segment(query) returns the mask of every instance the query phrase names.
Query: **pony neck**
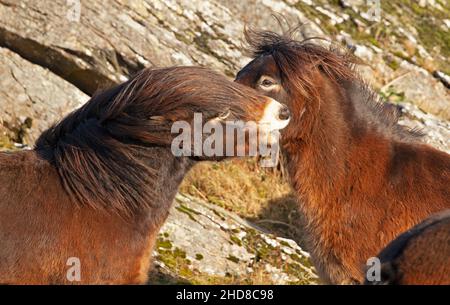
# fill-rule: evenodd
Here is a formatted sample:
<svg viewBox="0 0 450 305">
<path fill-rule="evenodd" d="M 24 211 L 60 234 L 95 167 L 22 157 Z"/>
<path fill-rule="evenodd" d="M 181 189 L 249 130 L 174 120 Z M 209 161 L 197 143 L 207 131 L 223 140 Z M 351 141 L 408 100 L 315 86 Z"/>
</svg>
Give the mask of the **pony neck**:
<svg viewBox="0 0 450 305">
<path fill-rule="evenodd" d="M 116 213 L 126 218 L 144 213 L 168 210 L 183 178 L 195 162 L 187 158 L 176 158 L 172 153 L 169 147 L 155 145 L 149 146 L 134 142 L 122 141 L 111 136 L 106 128 L 95 117 L 78 121 L 77 111 L 58 125 L 47 130 L 39 139 L 35 149 L 40 158 L 47 160 L 57 170 L 64 188 L 75 203 L 106 211 Z"/>
<path fill-rule="evenodd" d="M 342 210 L 342 202 L 358 188 L 365 188 L 358 183 L 359 179 L 371 179 L 375 183 L 382 181 L 382 177 L 377 177 L 374 168 L 383 168 L 389 154 L 389 139 L 374 129 L 365 128 L 369 123 L 355 113 L 354 98 L 359 98 L 357 94 L 351 94 L 336 84 L 329 81 L 321 85 L 320 100 L 313 103 L 319 107 L 316 118 L 312 118 L 311 130 L 308 135 L 284 146 L 288 161 L 288 170 L 294 190 L 304 199 L 300 204 L 306 216 L 311 215 L 310 220 L 322 216 L 326 217 L 327 208 L 336 211 Z M 358 191 L 371 192 L 365 189 Z"/>
</svg>

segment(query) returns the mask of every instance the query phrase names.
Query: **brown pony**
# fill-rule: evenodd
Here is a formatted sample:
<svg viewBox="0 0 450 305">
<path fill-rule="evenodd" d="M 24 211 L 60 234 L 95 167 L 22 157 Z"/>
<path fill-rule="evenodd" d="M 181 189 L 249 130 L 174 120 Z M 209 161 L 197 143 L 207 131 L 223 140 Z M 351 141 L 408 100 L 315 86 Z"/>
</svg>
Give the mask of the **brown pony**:
<svg viewBox="0 0 450 305">
<path fill-rule="evenodd" d="M 271 32 L 249 30 L 246 34 L 254 59 L 237 74 L 236 81 L 288 105 L 292 114 L 291 124 L 282 132 L 282 147 L 292 187 L 297 195 L 300 209 L 305 218 L 305 243 L 323 280 L 329 283 L 361 283 L 364 279 L 364 272 L 367 259 L 374 256 L 394 238 L 433 213 L 450 207 L 450 155 L 418 141 L 421 135 L 397 125 L 398 113 L 378 100 L 375 93 L 363 82 L 354 69 L 355 59 L 349 54 L 332 47 L 322 47 L 307 40 L 302 42 L 291 39 L 289 35 L 281 35 Z"/>
<path fill-rule="evenodd" d="M 90 101 L 41 135 L 34 150 L 0 154 L 0 279 L 1 284 L 95 283 L 112 284 L 146 283 L 152 250 L 159 229 L 166 218 L 178 187 L 187 171 L 200 160 L 218 160 L 224 157 L 199 155 L 176 157 L 172 154 L 171 143 L 174 136 L 171 132 L 172 122 L 183 120 L 191 123 L 195 112 L 201 113 L 206 120 L 224 125 L 224 119 L 275 123 L 261 125 L 259 131 L 269 132 L 274 125 L 280 128 L 288 123 L 285 106 L 244 86 L 231 82 L 224 77 L 204 68 L 188 67 L 177 67 L 153 70 L 144 70 L 128 81 L 94 96 Z"/>
<path fill-rule="evenodd" d="M 365 284 L 369 284 L 434 285 L 450 285 L 450 210 L 445 211 L 432 216 L 401 235 L 393 241 L 377 256 L 380 260 L 381 264 L 380 281 L 370 281 L 366 280 Z"/>
</svg>

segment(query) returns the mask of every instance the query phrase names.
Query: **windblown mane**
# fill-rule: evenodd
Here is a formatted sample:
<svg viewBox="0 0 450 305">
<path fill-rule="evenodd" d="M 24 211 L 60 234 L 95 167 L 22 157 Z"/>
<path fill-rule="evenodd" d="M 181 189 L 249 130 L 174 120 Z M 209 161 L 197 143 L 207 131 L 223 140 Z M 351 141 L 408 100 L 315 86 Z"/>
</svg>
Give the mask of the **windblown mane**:
<svg viewBox="0 0 450 305">
<path fill-rule="evenodd" d="M 202 112 L 205 118 L 215 114 L 211 110 L 224 108 L 228 100 L 243 94 L 223 76 L 207 69 L 196 67 L 175 67 L 166 69 L 143 70 L 127 82 L 95 95 L 82 107 L 69 115 L 60 122 L 43 133 L 36 142 L 35 150 L 40 156 L 53 164 L 57 170 L 65 188 L 76 202 L 89 205 L 94 208 L 111 210 L 124 215 L 130 215 L 137 210 L 152 206 L 157 199 L 153 185 L 158 177 L 158 169 L 153 168 L 151 160 L 166 157 L 155 153 L 155 146 L 170 146 L 171 136 L 170 131 L 171 121 L 162 122 L 161 120 L 189 120 L 194 112 Z"/>
<path fill-rule="evenodd" d="M 288 28 L 282 35 L 271 31 L 258 31 L 247 28 L 244 33 L 248 46 L 246 50 L 253 59 L 265 55 L 271 55 L 280 70 L 283 85 L 288 91 L 298 93 L 308 99 L 320 99 L 320 93 L 315 82 L 314 72 L 319 70 L 326 75 L 329 79 L 352 95 L 354 113 L 366 122 L 380 131 L 401 140 L 413 140 L 423 135 L 417 130 L 412 130 L 397 123 L 401 113 L 397 107 L 387 103 L 367 84 L 356 70 L 356 65 L 365 63 L 354 55 L 350 51 L 321 37 L 313 37 L 298 41 L 293 38 L 299 28 Z M 323 45 L 312 42 L 315 38 L 327 42 Z"/>
</svg>

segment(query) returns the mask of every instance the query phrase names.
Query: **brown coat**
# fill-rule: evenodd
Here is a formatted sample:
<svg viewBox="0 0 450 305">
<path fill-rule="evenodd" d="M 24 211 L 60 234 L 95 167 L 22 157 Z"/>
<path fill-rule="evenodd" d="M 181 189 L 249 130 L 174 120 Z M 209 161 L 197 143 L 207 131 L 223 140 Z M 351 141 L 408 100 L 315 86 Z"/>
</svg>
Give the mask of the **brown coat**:
<svg viewBox="0 0 450 305">
<path fill-rule="evenodd" d="M 381 262 L 381 278 L 379 282 L 373 281 L 366 281 L 366 284 L 436 285 L 450 285 L 450 210 L 445 211 L 434 215 L 402 234 L 393 241 L 377 256 Z"/>
<path fill-rule="evenodd" d="M 420 142 L 418 134 L 397 124 L 398 115 L 393 108 L 381 103 L 373 92 L 359 77 L 352 67 L 356 61 L 351 55 L 317 45 L 309 41 L 299 42 L 289 37 L 266 31 L 247 31 L 247 38 L 255 59 L 238 73 L 235 80 L 288 105 L 292 114 L 292 121 L 282 133 L 282 143 L 291 184 L 298 197 L 299 207 L 306 220 L 305 233 L 306 244 L 321 278 L 327 283 L 359 283 L 363 281 L 367 259 L 374 256 L 397 236 L 433 213 L 450 207 L 450 155 Z"/>
<path fill-rule="evenodd" d="M 144 70 L 127 82 L 96 95 L 85 105 L 42 134 L 38 140 L 34 150 L 15 153 L 0 153 L 0 284 L 49 284 L 53 283 L 112 284 L 126 284 L 145 283 L 151 260 L 151 254 L 159 228 L 165 220 L 179 185 L 187 172 L 197 162 L 203 160 L 219 160 L 225 157 L 204 155 L 175 157 L 171 150 L 172 138 L 171 127 L 173 122 L 181 120 L 191 123 L 194 113 L 200 112 L 205 120 L 223 124 L 224 113 L 231 120 L 266 122 L 271 126 L 260 124 L 259 131 L 267 132 L 274 126 L 287 125 L 288 119 L 279 119 L 283 106 L 279 103 L 207 69 L 192 67 L 177 67 L 155 70 Z M 80 282 L 66 275 L 76 275 L 76 264 L 70 258 L 79 258 Z M 249 140 L 242 145 L 248 148 Z M 242 144 L 234 143 L 235 149 Z"/>
</svg>

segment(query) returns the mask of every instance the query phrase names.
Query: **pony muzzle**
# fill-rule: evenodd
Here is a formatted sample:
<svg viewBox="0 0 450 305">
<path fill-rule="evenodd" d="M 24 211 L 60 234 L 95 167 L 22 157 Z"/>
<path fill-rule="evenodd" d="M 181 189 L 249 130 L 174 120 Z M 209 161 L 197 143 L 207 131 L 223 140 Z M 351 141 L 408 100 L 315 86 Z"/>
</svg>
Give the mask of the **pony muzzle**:
<svg viewBox="0 0 450 305">
<path fill-rule="evenodd" d="M 268 133 L 285 128 L 289 124 L 291 117 L 290 111 L 286 105 L 282 104 L 275 100 L 269 97 L 266 98 L 270 100 L 269 101 L 266 106 L 262 117 L 258 123 L 263 131 Z"/>
<path fill-rule="evenodd" d="M 271 149 L 277 150 L 280 135 L 279 130 L 283 129 L 289 124 L 291 117 L 290 111 L 286 105 L 284 105 L 269 97 L 266 98 L 270 100 L 269 101 L 266 106 L 262 117 L 258 123 L 259 127 L 259 137 L 258 137 L 260 144 L 263 143 L 269 147 L 275 146 Z"/>
</svg>

